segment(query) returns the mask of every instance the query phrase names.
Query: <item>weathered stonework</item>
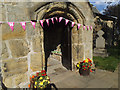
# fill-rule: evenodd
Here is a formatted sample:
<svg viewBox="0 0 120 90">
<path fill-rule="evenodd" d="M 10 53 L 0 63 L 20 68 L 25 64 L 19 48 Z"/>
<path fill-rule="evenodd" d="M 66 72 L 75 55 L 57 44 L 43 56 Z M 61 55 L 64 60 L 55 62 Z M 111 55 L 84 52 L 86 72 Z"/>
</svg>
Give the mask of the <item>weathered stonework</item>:
<svg viewBox="0 0 120 90">
<path fill-rule="evenodd" d="M 20 39 L 25 38 L 26 33 L 27 32 L 23 30 L 21 25 L 16 23 L 14 27 L 14 31 L 12 33 L 12 31 L 7 23 L 6 23 L 2 25 L 2 40 L 16 39 Z"/>
<path fill-rule="evenodd" d="M 16 86 L 20 84 L 21 83 L 27 82 L 28 80 L 28 75 L 25 73 L 21 74 L 20 74 L 15 77 L 14 82 Z"/>
<path fill-rule="evenodd" d="M 28 70 L 27 58 L 21 58 L 19 59 L 10 59 L 2 61 L 2 67 L 3 81 L 7 87 L 12 87 L 19 84 L 21 82 L 23 82 L 29 78 L 25 78 L 28 76 L 25 76 L 24 72 L 25 74 Z M 15 81 L 14 79 L 15 77 Z"/>
<path fill-rule="evenodd" d="M 33 37 L 32 40 L 32 44 L 34 52 L 40 52 L 41 50 L 41 42 L 42 42 L 40 37 Z"/>
<path fill-rule="evenodd" d="M 13 80 L 14 76 L 10 76 L 12 77 L 8 77 L 4 80 L 5 86 L 10 88 L 11 87 L 12 89 L 13 85 Z"/>
<path fill-rule="evenodd" d="M 10 59 L 2 61 L 2 66 L 3 78 L 8 78 L 6 77 L 12 76 L 18 74 L 19 74 L 27 72 L 28 69 L 27 58 L 21 58 L 19 59 Z"/>
<path fill-rule="evenodd" d="M 6 42 L 2 42 L 2 49 L 1 58 L 4 59 L 8 58 L 9 56 L 8 49 L 5 43 Z"/>
<path fill-rule="evenodd" d="M 16 57 L 21 57 L 26 56 L 29 52 L 29 50 L 27 42 L 24 40 L 10 40 L 9 42 L 9 46 L 13 57 L 18 58 Z"/>
<path fill-rule="evenodd" d="M 4 4 L 0 4 L 0 8 L 1 6 L 2 10 L 0 13 L 3 17 L 2 20 L 8 22 L 13 22 L 11 21 L 19 22 L 24 21 L 37 20 L 35 30 L 29 21 L 28 23 L 27 21 L 25 32 L 24 30 L 20 24 L 21 23 L 15 23 L 13 32 L 7 23 L 4 23 L 0 26 L 2 26 L 2 41 L 3 39 L 2 48 L 2 70 L 3 82 L 8 88 L 11 87 L 22 87 L 21 85 L 24 83 L 29 82 L 28 78 L 29 78 L 31 74 L 37 71 L 42 71 L 42 65 L 44 69 L 45 67 L 45 38 L 45 33 L 44 29 L 40 26 L 39 20 L 56 16 L 61 16 L 77 23 L 79 23 L 83 25 L 88 25 L 93 26 L 93 15 L 91 9 L 91 8 L 88 3 L 89 2 L 73 2 L 69 3 L 65 2 L 53 2 L 49 3 L 45 2 L 16 2 L 6 2 L 6 1 L 2 3 Z M 69 22 L 67 29 L 71 30 L 69 34 L 70 35 L 67 35 L 67 31 L 66 33 L 63 26 L 59 27 L 59 26 L 55 28 L 59 32 L 54 31 L 52 35 L 51 33 L 49 37 L 53 35 L 57 37 L 53 37 L 50 41 L 51 45 L 50 46 L 55 48 L 50 51 L 55 50 L 61 52 L 61 55 L 54 55 L 53 53 L 52 57 L 59 60 L 60 61 L 62 61 L 62 51 L 60 46 L 56 46 L 61 44 L 62 43 L 52 44 L 54 43 L 58 40 L 59 41 L 62 37 L 66 35 L 66 38 L 70 36 L 69 40 L 71 45 L 69 45 L 71 50 L 72 70 L 74 70 L 76 63 L 86 58 L 91 58 L 92 60 L 92 30 L 83 30 L 82 26 L 81 25 L 78 31 L 77 26 L 76 24 L 73 28 L 72 28 L 70 23 Z M 63 48 L 67 51 L 66 47 L 64 47 L 65 45 L 63 44 Z M 63 43 L 67 44 L 65 42 L 61 42 Z M 48 29 L 49 27 L 45 28 Z M 64 33 L 66 34 L 62 35 Z M 66 40 L 67 43 L 67 39 Z"/>
<path fill-rule="evenodd" d="M 42 53 L 34 53 L 36 54 L 31 54 L 31 58 L 30 67 L 32 71 L 38 71 L 42 70 L 42 63 L 44 66 L 44 61 L 42 59 Z M 37 63 L 36 64 L 36 62 L 37 62 Z"/>
</svg>

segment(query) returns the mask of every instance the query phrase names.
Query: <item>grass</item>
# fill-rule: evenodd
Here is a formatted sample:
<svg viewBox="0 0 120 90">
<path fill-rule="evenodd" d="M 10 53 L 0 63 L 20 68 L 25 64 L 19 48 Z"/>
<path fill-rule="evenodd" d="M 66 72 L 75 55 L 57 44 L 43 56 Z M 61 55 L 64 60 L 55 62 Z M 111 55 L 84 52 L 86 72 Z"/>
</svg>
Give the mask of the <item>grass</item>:
<svg viewBox="0 0 120 90">
<path fill-rule="evenodd" d="M 114 72 L 114 71 L 117 67 L 118 63 L 120 63 L 120 57 L 119 52 L 120 54 L 120 49 L 116 47 L 111 47 L 113 48 L 108 48 L 108 50 L 107 50 L 109 54 L 109 56 L 107 57 L 94 56 L 93 58 L 96 69 L 97 68 L 110 71 Z"/>
</svg>

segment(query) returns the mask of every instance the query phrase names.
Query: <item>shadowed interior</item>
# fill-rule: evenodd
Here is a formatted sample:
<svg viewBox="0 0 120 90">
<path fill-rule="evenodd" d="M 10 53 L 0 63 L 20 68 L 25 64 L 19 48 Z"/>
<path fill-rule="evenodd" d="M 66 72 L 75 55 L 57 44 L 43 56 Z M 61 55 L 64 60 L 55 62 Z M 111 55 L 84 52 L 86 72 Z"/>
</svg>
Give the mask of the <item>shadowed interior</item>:
<svg viewBox="0 0 120 90">
<path fill-rule="evenodd" d="M 44 24 L 44 28 L 43 26 L 44 32 L 44 43 L 45 59 L 46 63 L 45 61 L 46 72 L 47 70 L 47 65 L 48 59 L 51 53 L 51 51 L 52 51 L 56 50 L 58 45 L 60 45 L 61 53 L 62 54 L 61 57 L 62 60 L 61 61 L 63 66 L 69 70 L 73 69 L 72 68 L 71 52 L 71 31 L 70 24 L 71 26 L 70 21 L 66 26 L 65 24 L 65 20 L 62 20 L 61 22 L 57 22 L 54 18 L 54 25 L 50 19 L 49 22 L 49 27 L 45 21 Z"/>
</svg>

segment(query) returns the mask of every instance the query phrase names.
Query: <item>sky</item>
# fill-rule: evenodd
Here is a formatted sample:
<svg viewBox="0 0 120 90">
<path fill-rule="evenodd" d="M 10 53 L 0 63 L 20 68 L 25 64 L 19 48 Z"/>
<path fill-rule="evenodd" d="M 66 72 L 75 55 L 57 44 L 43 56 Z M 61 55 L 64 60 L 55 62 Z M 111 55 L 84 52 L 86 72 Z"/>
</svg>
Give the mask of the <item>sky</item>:
<svg viewBox="0 0 120 90">
<path fill-rule="evenodd" d="M 120 0 L 89 0 L 91 4 L 92 4 L 97 8 L 100 13 L 102 13 L 107 6 L 108 5 L 114 5 L 120 3 Z M 110 3 L 106 3 L 110 1 L 112 3 L 108 4 Z"/>
</svg>

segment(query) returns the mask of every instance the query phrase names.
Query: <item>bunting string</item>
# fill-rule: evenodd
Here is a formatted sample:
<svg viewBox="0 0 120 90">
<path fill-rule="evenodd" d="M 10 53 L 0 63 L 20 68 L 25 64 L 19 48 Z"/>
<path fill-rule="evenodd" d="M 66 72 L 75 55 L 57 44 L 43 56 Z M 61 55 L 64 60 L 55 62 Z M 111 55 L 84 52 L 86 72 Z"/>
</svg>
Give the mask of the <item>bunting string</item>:
<svg viewBox="0 0 120 90">
<path fill-rule="evenodd" d="M 72 27 L 76 24 L 78 28 L 79 29 L 82 25 L 84 31 L 85 30 L 93 30 L 93 27 L 88 25 L 86 25 L 86 26 L 72 21 L 62 17 L 54 17 L 50 18 L 41 20 L 34 20 L 28 21 L 16 22 L 10 22 L 0 21 L 0 24 L 4 23 L 8 23 L 8 24 L 13 32 L 14 26 L 15 23 L 20 23 L 23 29 L 25 30 L 26 24 L 27 23 L 31 23 L 31 24 L 35 30 L 35 26 L 38 21 L 40 23 L 42 27 L 44 27 L 43 23 L 46 22 L 49 27 L 49 20 L 53 21 L 52 22 L 53 25 L 55 23 L 54 19 L 58 22 L 60 23 L 64 18 L 65 22 L 65 26 L 66 25 L 70 22 Z"/>
</svg>

